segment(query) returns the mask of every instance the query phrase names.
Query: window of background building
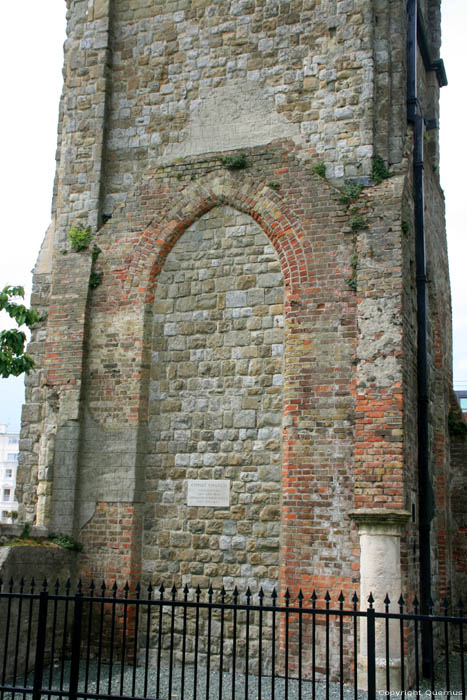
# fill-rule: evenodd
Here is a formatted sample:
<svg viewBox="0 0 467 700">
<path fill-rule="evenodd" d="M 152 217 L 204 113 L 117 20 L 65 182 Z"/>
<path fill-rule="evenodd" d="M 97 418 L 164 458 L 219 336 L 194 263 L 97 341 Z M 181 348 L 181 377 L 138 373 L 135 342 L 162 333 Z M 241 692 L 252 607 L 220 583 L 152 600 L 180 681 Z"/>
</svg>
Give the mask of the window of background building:
<svg viewBox="0 0 467 700">
<path fill-rule="evenodd" d="M 8 453 L 8 461 L 18 461 L 18 453 Z"/>
<path fill-rule="evenodd" d="M 9 501 L 10 497 L 11 491 L 10 489 L 4 489 L 3 492 L 3 500 L 5 501 Z"/>
<path fill-rule="evenodd" d="M 2 511 L 2 519 L 7 519 L 8 517 L 8 511 Z"/>
<path fill-rule="evenodd" d="M 12 469 L 5 469 L 5 478 L 10 479 L 12 478 Z"/>
<path fill-rule="evenodd" d="M 18 442 L 18 438 L 11 437 L 8 439 L 8 443 L 11 444 L 17 444 Z"/>
</svg>

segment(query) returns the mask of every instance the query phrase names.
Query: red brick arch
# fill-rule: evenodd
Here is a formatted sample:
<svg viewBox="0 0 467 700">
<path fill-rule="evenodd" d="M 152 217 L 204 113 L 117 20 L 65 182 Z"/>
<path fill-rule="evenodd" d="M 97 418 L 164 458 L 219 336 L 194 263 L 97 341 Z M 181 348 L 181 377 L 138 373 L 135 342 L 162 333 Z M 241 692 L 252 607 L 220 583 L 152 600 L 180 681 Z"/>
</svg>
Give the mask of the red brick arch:
<svg viewBox="0 0 467 700">
<path fill-rule="evenodd" d="M 129 270 L 127 294 L 130 299 L 140 298 L 143 293 L 145 303 L 152 303 L 157 279 L 167 256 L 179 238 L 192 223 L 213 208 L 220 205 L 228 205 L 251 216 L 261 227 L 273 245 L 278 255 L 284 278 L 285 288 L 289 293 L 307 283 L 308 277 L 306 257 L 303 245 L 304 233 L 302 226 L 281 197 L 269 187 L 248 177 L 242 177 L 241 182 L 227 174 L 216 173 L 206 177 L 204 181 L 190 185 L 181 193 L 177 203 L 160 221 L 154 221 L 155 226 L 142 235 L 136 247 Z"/>
</svg>

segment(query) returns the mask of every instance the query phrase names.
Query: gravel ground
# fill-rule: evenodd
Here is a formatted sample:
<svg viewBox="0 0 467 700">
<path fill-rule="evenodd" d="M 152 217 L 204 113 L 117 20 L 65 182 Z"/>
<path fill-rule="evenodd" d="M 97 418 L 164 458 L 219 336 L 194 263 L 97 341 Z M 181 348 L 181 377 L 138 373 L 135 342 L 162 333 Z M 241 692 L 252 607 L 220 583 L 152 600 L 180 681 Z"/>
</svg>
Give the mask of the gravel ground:
<svg viewBox="0 0 467 700">
<path fill-rule="evenodd" d="M 111 684 L 109 689 L 109 667 L 102 663 L 99 690 L 97 682 L 97 662 L 93 659 L 90 664 L 87 692 L 92 698 L 97 692 L 105 695 L 110 694 L 114 696 L 143 697 L 145 685 L 147 683 L 147 697 L 160 700 L 191 700 L 220 700 L 219 679 L 219 671 L 211 671 L 209 694 L 206 685 L 206 670 L 199 666 L 197 672 L 197 694 L 194 693 L 194 667 L 186 667 L 184 695 L 181 694 L 181 671 L 179 667 L 174 670 L 172 677 L 172 686 L 169 692 L 169 668 L 162 668 L 157 691 L 157 673 L 155 667 L 150 667 L 146 679 L 143 667 L 137 667 L 133 678 L 133 667 L 125 666 L 123 684 L 121 682 L 121 668 L 119 664 L 113 665 Z M 233 685 L 235 689 L 235 700 L 258 700 L 258 677 L 253 675 L 248 676 L 248 690 L 245 689 L 245 675 L 236 673 L 234 684 L 231 673 L 223 672 L 222 677 L 222 700 L 233 700 Z M 445 666 L 438 665 L 435 681 L 435 697 L 460 697 L 462 693 L 460 658 L 453 655 L 450 659 L 450 691 L 446 691 Z M 287 690 L 284 679 L 276 678 L 274 684 L 274 696 L 270 677 L 262 677 L 261 700 L 299 700 L 298 680 L 289 679 Z M 422 681 L 419 694 L 416 690 L 407 691 L 406 697 L 413 698 L 422 696 L 431 698 L 430 681 Z M 316 681 L 315 700 L 327 700 L 326 683 Z M 303 681 L 302 686 L 302 700 L 313 700 L 312 682 Z M 338 683 L 329 683 L 329 700 L 340 700 L 340 687 Z M 344 686 L 343 693 L 344 700 L 351 700 L 354 696 L 353 687 Z M 60 668 L 54 669 L 52 687 L 58 688 L 60 681 Z M 1 700 L 19 700 L 22 694 L 14 694 L 5 692 Z M 84 668 L 79 683 L 79 691 L 84 692 Z M 359 691 L 357 695 L 358 700 L 365 700 L 367 692 Z M 44 682 L 48 686 L 49 668 L 44 671 Z M 397 698 L 402 693 L 391 690 L 390 697 Z M 388 696 L 387 692 L 381 691 L 376 694 L 381 699 Z M 69 676 L 69 662 L 66 662 L 64 677 Z M 59 700 L 57 695 L 43 695 L 44 700 L 49 697 Z M 30 699 L 33 695 L 28 693 L 24 697 Z"/>
</svg>

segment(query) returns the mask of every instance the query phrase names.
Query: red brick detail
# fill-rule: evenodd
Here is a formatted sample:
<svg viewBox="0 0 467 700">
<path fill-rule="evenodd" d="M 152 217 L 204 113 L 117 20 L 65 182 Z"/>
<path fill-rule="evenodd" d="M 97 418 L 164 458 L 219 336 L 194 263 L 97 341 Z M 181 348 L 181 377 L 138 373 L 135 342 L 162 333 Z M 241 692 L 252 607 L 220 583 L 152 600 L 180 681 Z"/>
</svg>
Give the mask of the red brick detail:
<svg viewBox="0 0 467 700">
<path fill-rule="evenodd" d="M 250 215 L 262 228 L 277 251 L 281 264 L 286 289 L 291 290 L 306 283 L 309 279 L 307 260 L 302 242 L 304 231 L 300 222 L 283 198 L 264 184 L 243 176 L 241 185 L 227 175 L 221 176 L 214 174 L 207 177 L 202 185 L 198 184 L 189 186 L 179 194 L 178 202 L 153 229 L 146 231 L 141 237 L 135 248 L 128 275 L 127 292 L 130 297 L 140 297 L 144 294 L 146 302 L 152 302 L 157 278 L 167 256 L 183 232 L 197 219 L 216 206 L 227 205 Z"/>
<path fill-rule="evenodd" d="M 140 508 L 139 504 L 131 503 L 97 502 L 94 514 L 81 531 L 79 540 L 83 547 L 83 552 L 80 556 L 79 563 L 79 577 L 86 581 L 93 580 L 97 582 L 105 581 L 107 585 L 115 581 L 119 587 L 128 582 L 132 590 L 141 577 L 141 535 L 142 529 Z"/>
</svg>

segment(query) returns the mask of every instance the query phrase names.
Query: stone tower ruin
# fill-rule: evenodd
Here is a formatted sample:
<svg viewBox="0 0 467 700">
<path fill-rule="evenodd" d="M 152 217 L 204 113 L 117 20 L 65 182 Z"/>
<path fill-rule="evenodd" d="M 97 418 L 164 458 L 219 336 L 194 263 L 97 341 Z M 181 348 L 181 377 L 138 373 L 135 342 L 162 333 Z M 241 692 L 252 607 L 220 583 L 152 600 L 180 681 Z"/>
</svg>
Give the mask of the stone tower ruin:
<svg viewBox="0 0 467 700">
<path fill-rule="evenodd" d="M 47 313 L 30 342 L 38 369 L 27 378 L 18 490 L 21 520 L 78 538 L 83 545 L 78 567 L 80 576 L 247 588 L 279 584 L 282 591 L 372 592 L 377 601 L 404 594 L 436 597 L 459 593 L 465 550 L 451 503 L 451 487 L 460 484 L 459 462 L 450 462 L 451 342 L 450 298 L 443 198 L 438 175 L 439 88 L 447 83 L 440 51 L 440 0 L 164 0 L 67 0 L 67 30 L 52 219 L 35 267 L 32 305 Z M 75 252 L 67 235 L 74 226 L 95 234 L 89 248 Z"/>
</svg>

